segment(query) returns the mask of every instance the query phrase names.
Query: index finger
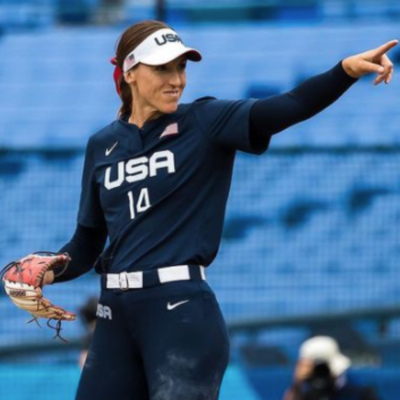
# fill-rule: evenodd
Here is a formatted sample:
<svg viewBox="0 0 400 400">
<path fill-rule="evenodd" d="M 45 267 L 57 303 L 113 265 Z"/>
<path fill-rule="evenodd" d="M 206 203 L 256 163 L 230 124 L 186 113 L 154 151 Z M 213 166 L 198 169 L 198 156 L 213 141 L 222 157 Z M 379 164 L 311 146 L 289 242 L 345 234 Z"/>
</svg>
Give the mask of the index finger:
<svg viewBox="0 0 400 400">
<path fill-rule="evenodd" d="M 374 50 L 375 54 L 375 56 L 381 56 L 397 45 L 399 42 L 397 39 L 396 40 L 392 40 L 382 45 Z"/>
</svg>

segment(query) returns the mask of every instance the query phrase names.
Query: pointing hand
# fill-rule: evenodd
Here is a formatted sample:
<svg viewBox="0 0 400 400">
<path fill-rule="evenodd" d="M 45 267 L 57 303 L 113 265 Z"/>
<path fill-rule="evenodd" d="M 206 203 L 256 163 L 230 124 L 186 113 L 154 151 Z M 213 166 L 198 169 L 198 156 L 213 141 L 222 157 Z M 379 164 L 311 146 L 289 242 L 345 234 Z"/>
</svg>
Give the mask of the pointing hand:
<svg viewBox="0 0 400 400">
<path fill-rule="evenodd" d="M 384 44 L 379 47 L 344 59 L 342 63 L 344 69 L 347 74 L 354 78 L 359 78 L 364 75 L 372 73 L 377 73 L 378 75 L 375 80 L 375 85 L 377 85 L 384 81 L 387 84 L 392 80 L 394 68 L 393 69 L 393 64 L 386 54 L 389 50 L 395 47 L 400 42 L 397 40 L 393 40 Z"/>
</svg>

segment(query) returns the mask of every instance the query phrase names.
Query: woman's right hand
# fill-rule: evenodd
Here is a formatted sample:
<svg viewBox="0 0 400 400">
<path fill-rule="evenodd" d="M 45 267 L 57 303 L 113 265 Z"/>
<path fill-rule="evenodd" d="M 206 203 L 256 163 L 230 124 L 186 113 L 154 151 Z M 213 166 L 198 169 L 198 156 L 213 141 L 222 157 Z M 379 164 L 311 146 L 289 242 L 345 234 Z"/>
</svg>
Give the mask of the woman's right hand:
<svg viewBox="0 0 400 400">
<path fill-rule="evenodd" d="M 50 284 L 52 284 L 54 280 L 54 272 L 52 271 L 47 271 L 44 276 L 43 278 L 42 285 L 43 286 Z"/>
</svg>

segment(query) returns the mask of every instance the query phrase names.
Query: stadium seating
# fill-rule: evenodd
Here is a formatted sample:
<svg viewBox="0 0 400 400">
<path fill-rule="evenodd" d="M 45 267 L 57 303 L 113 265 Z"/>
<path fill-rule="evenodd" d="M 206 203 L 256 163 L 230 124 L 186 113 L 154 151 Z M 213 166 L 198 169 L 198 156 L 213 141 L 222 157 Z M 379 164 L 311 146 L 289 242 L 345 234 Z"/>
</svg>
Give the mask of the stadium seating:
<svg viewBox="0 0 400 400">
<path fill-rule="evenodd" d="M 390 157 L 380 154 L 336 156 L 305 155 L 294 157 L 268 153 L 260 159 L 244 155 L 238 158 L 235 178 L 229 203 L 223 243 L 220 254 L 210 270 L 210 280 L 220 297 L 226 315 L 230 318 L 314 312 L 326 309 L 335 310 L 393 304 L 399 300 L 397 259 L 398 255 L 398 227 L 390 222 L 400 220 L 400 210 L 397 177 L 387 171 L 396 163 L 396 154 Z M 74 229 L 79 195 L 79 182 L 82 166 L 82 152 L 59 159 L 27 154 L 21 159 L 4 158 L 1 164 L 0 187 L 1 198 L 7 212 L 0 215 L 0 222 L 4 229 L 0 231 L 1 259 L 2 264 L 34 249 L 57 249 L 68 240 Z M 98 288 L 98 283 L 90 275 L 71 285 L 71 292 L 65 287 L 62 292 L 54 291 L 55 301 L 75 307 Z M 352 194 L 362 168 L 365 178 L 363 191 Z M 330 175 L 330 184 L 323 184 L 329 170 L 334 171 Z M 76 287 L 82 281 L 82 290 L 78 298 Z M 350 289 L 356 280 L 358 289 L 356 294 Z M 258 305 L 249 310 L 248 304 L 253 302 Z M 380 283 L 377 287 L 373 285 L 377 276 Z M 285 165 L 285 173 L 277 172 Z M 345 229 L 351 222 L 352 230 Z M 235 292 L 241 287 L 240 296 Z M 30 207 L 26 207 L 27 195 Z"/>
<path fill-rule="evenodd" d="M 43 146 L 47 147 L 68 146 L 83 147 L 88 136 L 115 118 L 119 102 L 112 83 L 112 66 L 108 61 L 120 32 L 113 28 L 85 28 L 56 29 L 5 36 L 0 43 L 0 50 L 8 56 L 0 60 L 0 127 L 0 146 Z M 256 26 L 238 25 L 231 33 L 221 27 L 182 28 L 181 32 L 187 43 L 199 48 L 205 54 L 202 65 L 191 64 L 188 69 L 189 81 L 183 100 L 187 101 L 207 95 L 233 99 L 243 98 L 252 93 L 274 93 L 287 91 L 307 77 L 330 68 L 347 55 L 377 45 L 396 36 L 397 25 L 386 24 L 377 28 L 365 26 L 334 28 L 328 26 L 302 27 L 287 29 L 283 26 Z M 400 121 L 395 99 L 400 84 L 397 79 L 388 87 L 371 88 L 371 78 L 366 78 L 334 105 L 322 114 L 276 137 L 273 146 L 288 145 L 394 144 L 399 142 L 398 128 Z M 357 129 L 361 123 L 364 129 Z"/>
</svg>

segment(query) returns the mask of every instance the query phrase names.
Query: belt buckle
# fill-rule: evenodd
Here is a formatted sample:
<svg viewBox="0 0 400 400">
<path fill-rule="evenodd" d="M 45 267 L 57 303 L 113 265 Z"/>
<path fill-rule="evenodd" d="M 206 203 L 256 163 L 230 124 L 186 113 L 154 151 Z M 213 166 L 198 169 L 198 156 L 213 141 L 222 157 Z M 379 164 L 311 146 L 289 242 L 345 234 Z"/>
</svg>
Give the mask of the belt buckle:
<svg viewBox="0 0 400 400">
<path fill-rule="evenodd" d="M 120 289 L 123 291 L 125 291 L 129 289 L 128 277 L 128 273 L 126 271 L 119 273 L 119 277 Z"/>
</svg>

